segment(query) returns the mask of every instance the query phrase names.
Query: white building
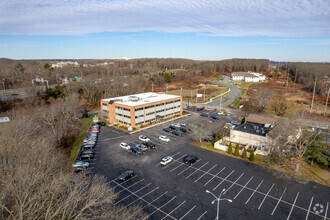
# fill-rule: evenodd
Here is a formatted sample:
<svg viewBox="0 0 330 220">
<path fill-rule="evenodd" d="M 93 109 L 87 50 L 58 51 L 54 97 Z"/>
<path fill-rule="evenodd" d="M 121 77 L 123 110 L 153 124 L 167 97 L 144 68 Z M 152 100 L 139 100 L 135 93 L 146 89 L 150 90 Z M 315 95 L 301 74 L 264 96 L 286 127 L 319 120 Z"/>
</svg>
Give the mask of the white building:
<svg viewBox="0 0 330 220">
<path fill-rule="evenodd" d="M 266 80 L 266 76 L 260 73 L 250 72 L 250 71 L 248 72 L 234 72 L 231 74 L 232 78 L 232 80 L 236 81 L 253 82 L 258 82 Z"/>
</svg>

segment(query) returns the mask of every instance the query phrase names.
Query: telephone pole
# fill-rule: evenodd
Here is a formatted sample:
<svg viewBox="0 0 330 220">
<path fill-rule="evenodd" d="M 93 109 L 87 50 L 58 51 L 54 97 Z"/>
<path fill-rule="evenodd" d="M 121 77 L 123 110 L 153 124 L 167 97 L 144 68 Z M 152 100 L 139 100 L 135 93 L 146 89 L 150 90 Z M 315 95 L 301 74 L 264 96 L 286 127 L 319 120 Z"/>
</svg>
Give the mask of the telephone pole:
<svg viewBox="0 0 330 220">
<path fill-rule="evenodd" d="M 181 86 L 180 95 L 182 98 L 182 88 Z"/>
<path fill-rule="evenodd" d="M 205 85 L 204 87 L 204 104 L 205 102 Z"/>
<path fill-rule="evenodd" d="M 330 85 L 329 87 L 327 97 L 324 111 L 324 116 L 326 116 L 327 108 L 328 102 L 330 91 Z"/>
<path fill-rule="evenodd" d="M 315 94 L 316 84 L 317 78 L 317 74 L 315 74 L 315 79 L 313 91 L 312 101 L 311 105 L 310 114 L 312 114 L 312 112 L 314 101 Z"/>
<path fill-rule="evenodd" d="M 198 90 L 196 90 L 196 105 L 197 103 L 197 96 Z"/>
<path fill-rule="evenodd" d="M 294 89 L 296 86 L 296 81 L 298 68 L 296 68 L 296 70 L 294 82 Z"/>
<path fill-rule="evenodd" d="M 154 91 L 153 88 L 153 83 L 152 86 L 152 93 Z"/>
<path fill-rule="evenodd" d="M 287 78 L 286 89 L 288 89 L 289 80 L 288 69 L 288 63 L 286 63 L 286 74 Z"/>
</svg>

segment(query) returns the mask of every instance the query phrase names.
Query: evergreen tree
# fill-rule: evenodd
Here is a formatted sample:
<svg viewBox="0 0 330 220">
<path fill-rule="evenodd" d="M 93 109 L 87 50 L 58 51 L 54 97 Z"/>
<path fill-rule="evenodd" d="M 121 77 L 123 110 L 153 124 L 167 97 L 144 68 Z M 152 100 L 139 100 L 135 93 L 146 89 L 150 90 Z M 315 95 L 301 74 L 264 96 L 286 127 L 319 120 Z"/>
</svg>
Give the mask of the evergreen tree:
<svg viewBox="0 0 330 220">
<path fill-rule="evenodd" d="M 232 144 L 230 143 L 228 148 L 228 152 L 229 154 L 233 154 Z"/>
<path fill-rule="evenodd" d="M 242 158 L 247 158 L 247 151 L 245 147 L 242 154 Z"/>
<path fill-rule="evenodd" d="M 249 157 L 250 161 L 254 161 L 255 160 L 254 151 L 252 150 L 250 150 L 250 159 Z"/>
<path fill-rule="evenodd" d="M 239 156 L 239 144 L 237 143 L 235 147 L 235 151 L 234 154 L 235 156 Z"/>
</svg>

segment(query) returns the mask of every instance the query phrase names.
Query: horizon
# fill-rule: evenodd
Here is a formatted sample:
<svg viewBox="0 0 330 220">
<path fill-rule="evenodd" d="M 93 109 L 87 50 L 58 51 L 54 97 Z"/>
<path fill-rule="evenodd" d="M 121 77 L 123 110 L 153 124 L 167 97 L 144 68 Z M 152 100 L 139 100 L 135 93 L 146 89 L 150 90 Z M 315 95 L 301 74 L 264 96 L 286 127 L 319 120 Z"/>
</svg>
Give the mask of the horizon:
<svg viewBox="0 0 330 220">
<path fill-rule="evenodd" d="M 249 59 L 285 60 L 287 62 L 328 62 L 330 58 L 330 2 L 321 0 L 307 0 L 302 2 L 277 0 L 270 2 L 263 0 L 255 2 L 239 1 L 233 2 L 228 0 L 220 1 L 207 1 L 185 0 L 178 2 L 173 1 L 145 0 L 139 1 L 135 0 L 89 1 L 91 0 L 65 2 L 45 0 L 35 0 L 31 2 L 26 2 L 19 0 L 5 0 L 0 3 L 0 12 L 3 16 L 0 20 L 0 57 L 7 57 L 11 59 L 112 59 L 119 57 L 129 57 L 133 59 L 148 58 L 174 58 L 178 57 L 186 59 L 212 61 L 242 57 Z"/>
</svg>

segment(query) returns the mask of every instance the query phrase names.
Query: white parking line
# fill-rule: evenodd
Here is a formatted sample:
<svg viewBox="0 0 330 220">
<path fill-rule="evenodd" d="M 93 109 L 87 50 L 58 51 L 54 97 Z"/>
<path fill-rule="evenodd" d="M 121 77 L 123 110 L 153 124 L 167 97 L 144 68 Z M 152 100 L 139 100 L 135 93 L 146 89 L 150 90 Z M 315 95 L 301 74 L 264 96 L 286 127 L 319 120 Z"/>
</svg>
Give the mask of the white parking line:
<svg viewBox="0 0 330 220">
<path fill-rule="evenodd" d="M 328 210 L 329 202 L 327 202 L 326 211 L 325 210 L 324 220 L 327 219 L 327 214 Z"/>
<path fill-rule="evenodd" d="M 147 206 L 151 204 L 163 196 L 168 193 L 167 191 L 161 195 L 152 201 L 151 200 L 150 204 L 144 205 L 146 206 L 141 207 L 141 210 L 145 208 Z M 136 212 L 131 215 L 131 216 L 135 214 Z M 137 210 L 137 212 L 138 212 L 138 211 Z"/>
<path fill-rule="evenodd" d="M 198 179 L 194 181 L 195 183 L 199 180 L 204 176 L 210 172 L 213 168 L 217 166 L 217 164 L 215 165 L 212 167 L 210 167 L 212 168 L 207 171 L 202 174 L 204 175 L 201 175 Z"/>
<path fill-rule="evenodd" d="M 141 182 L 145 179 L 141 179 L 143 180 L 140 180 L 137 182 L 133 184 L 126 188 L 131 188 L 132 187 L 140 182 Z M 126 189 L 123 189 L 117 192 L 114 193 L 118 194 L 125 190 Z M 118 185 L 112 188 L 114 190 Z"/>
<path fill-rule="evenodd" d="M 213 191 L 219 187 L 230 175 L 234 172 L 234 170 L 224 178 L 213 190 Z"/>
<path fill-rule="evenodd" d="M 180 164 L 184 164 L 178 161 L 178 160 L 173 158 L 173 162 L 176 162 Z M 163 169 L 165 169 L 169 167 L 171 165 L 175 163 L 171 163 L 168 165 L 163 167 Z M 182 156 L 182 158 L 186 156 L 188 154 L 186 154 Z"/>
<path fill-rule="evenodd" d="M 186 202 L 186 200 L 184 201 L 174 209 L 170 212 L 164 217 L 163 216 L 162 220 L 166 218 L 167 216 L 171 214 L 182 205 Z"/>
<path fill-rule="evenodd" d="M 150 215 L 143 219 L 147 219 L 148 218 L 153 214 L 159 210 L 160 210 L 161 212 L 161 208 L 162 208 L 168 204 L 169 203 L 176 198 L 176 196 L 174 197 L 170 200 L 168 201 L 164 204 L 158 208 L 158 210 L 156 210 L 149 214 Z M 173 217 L 167 213 L 166 214 L 163 210 L 162 212 L 166 215 L 168 215 L 168 216 L 173 218 L 175 219 L 177 219 Z"/>
<path fill-rule="evenodd" d="M 114 205 L 118 204 L 119 203 L 127 198 L 128 198 L 134 194 L 131 194 L 129 195 L 124 198 L 120 200 L 115 202 Z M 149 186 L 150 185 L 152 184 L 150 183 L 148 184 L 136 191 L 133 193 L 135 194 L 140 191 Z M 143 198 L 141 197 L 140 197 L 138 198 Z M 127 187 L 126 190 L 128 189 Z"/>
<path fill-rule="evenodd" d="M 203 217 L 204 217 L 207 212 L 206 210 L 198 219 L 195 220 L 199 220 Z"/>
<path fill-rule="evenodd" d="M 273 215 L 275 211 L 283 196 L 286 191 L 287 188 L 285 188 L 282 194 L 275 207 L 274 208 L 273 212 L 270 214 Z"/>
<path fill-rule="evenodd" d="M 190 168 L 190 167 L 194 166 L 192 165 L 187 165 L 189 166 L 178 174 L 179 175 L 180 175 Z M 200 160 L 199 160 L 193 165 L 197 164 L 199 161 L 202 161 Z M 199 169 L 200 169 L 200 168 L 199 167 Z"/>
<path fill-rule="evenodd" d="M 260 209 L 263 203 L 270 192 L 275 184 L 272 184 L 272 185 L 265 196 L 264 197 L 261 203 L 258 208 L 258 211 Z"/>
<path fill-rule="evenodd" d="M 237 195 L 233 198 L 236 199 L 238 195 L 244 190 L 244 187 L 245 189 L 248 184 L 253 178 L 252 176 L 249 180 L 242 188 L 238 193 L 238 194 L 235 194 Z"/>
<path fill-rule="evenodd" d="M 215 175 L 203 185 L 205 186 L 209 183 L 215 178 L 218 177 L 219 174 L 224 170 L 225 170 L 225 167 L 223 168 Z M 205 174 L 206 174 L 206 173 L 205 172 Z"/>
<path fill-rule="evenodd" d="M 198 171 L 200 170 L 196 170 L 188 176 L 187 175 L 186 180 L 188 178 L 192 175 Z M 209 163 L 208 161 L 207 163 L 206 163 L 200 167 L 198 168 L 200 169 Z"/>
<path fill-rule="evenodd" d="M 146 194 L 141 197 L 142 198 L 143 198 L 156 190 L 160 188 L 158 187 L 156 187 L 156 188 L 152 190 Z M 137 201 L 139 200 L 139 198 L 129 204 L 125 206 L 127 207 L 131 205 Z"/>
<path fill-rule="evenodd" d="M 194 207 L 189 210 L 186 214 L 179 219 L 180 220 L 181 220 L 193 210 L 196 206 L 196 204 Z"/>
<path fill-rule="evenodd" d="M 308 210 L 306 216 L 305 220 L 309 219 L 308 218 L 308 217 L 310 210 L 314 197 L 312 197 L 311 200 Z"/>
<path fill-rule="evenodd" d="M 128 189 L 126 190 L 137 197 L 141 198 L 139 199 L 145 202 L 149 205 L 156 209 L 158 211 L 162 212 L 163 214 L 167 214 L 167 213 L 163 211 L 159 208 L 149 202 L 143 198 L 142 198 L 130 190 Z M 175 219 L 177 219 L 170 215 L 169 216 L 170 218 Z M 121 186 L 124 188 L 127 188 L 123 186 Z M 119 185 L 118 183 L 114 182 L 115 183 Z"/>
<path fill-rule="evenodd" d="M 289 214 L 287 218 L 287 220 L 289 220 L 294 207 L 297 199 L 299 195 L 299 192 L 298 192 L 295 198 L 294 203 L 293 203 Z"/>
<path fill-rule="evenodd" d="M 125 183 L 137 177 L 139 175 L 134 175 L 134 176 L 126 181 L 125 181 L 121 183 L 117 183 L 116 182 L 117 186 L 111 188 L 115 189 L 113 188 L 115 188 L 119 185 L 120 187 L 121 185 L 121 184 Z M 117 178 L 116 178 L 108 182 L 107 183 L 109 184 L 116 181 L 117 180 L 119 179 Z"/>
<path fill-rule="evenodd" d="M 252 197 L 260 186 L 263 182 L 265 180 L 262 180 L 257 187 L 253 192 L 249 198 L 245 203 L 246 205 Z"/>
<path fill-rule="evenodd" d="M 225 194 L 231 189 L 233 185 L 235 185 L 240 178 L 245 174 L 243 173 L 237 178 L 239 179 L 234 180 L 236 181 L 232 183 L 232 185 L 222 194 Z"/>
<path fill-rule="evenodd" d="M 173 168 L 170 172 L 172 172 L 181 166 L 185 164 L 184 163 L 180 163 L 177 167 Z"/>
</svg>

